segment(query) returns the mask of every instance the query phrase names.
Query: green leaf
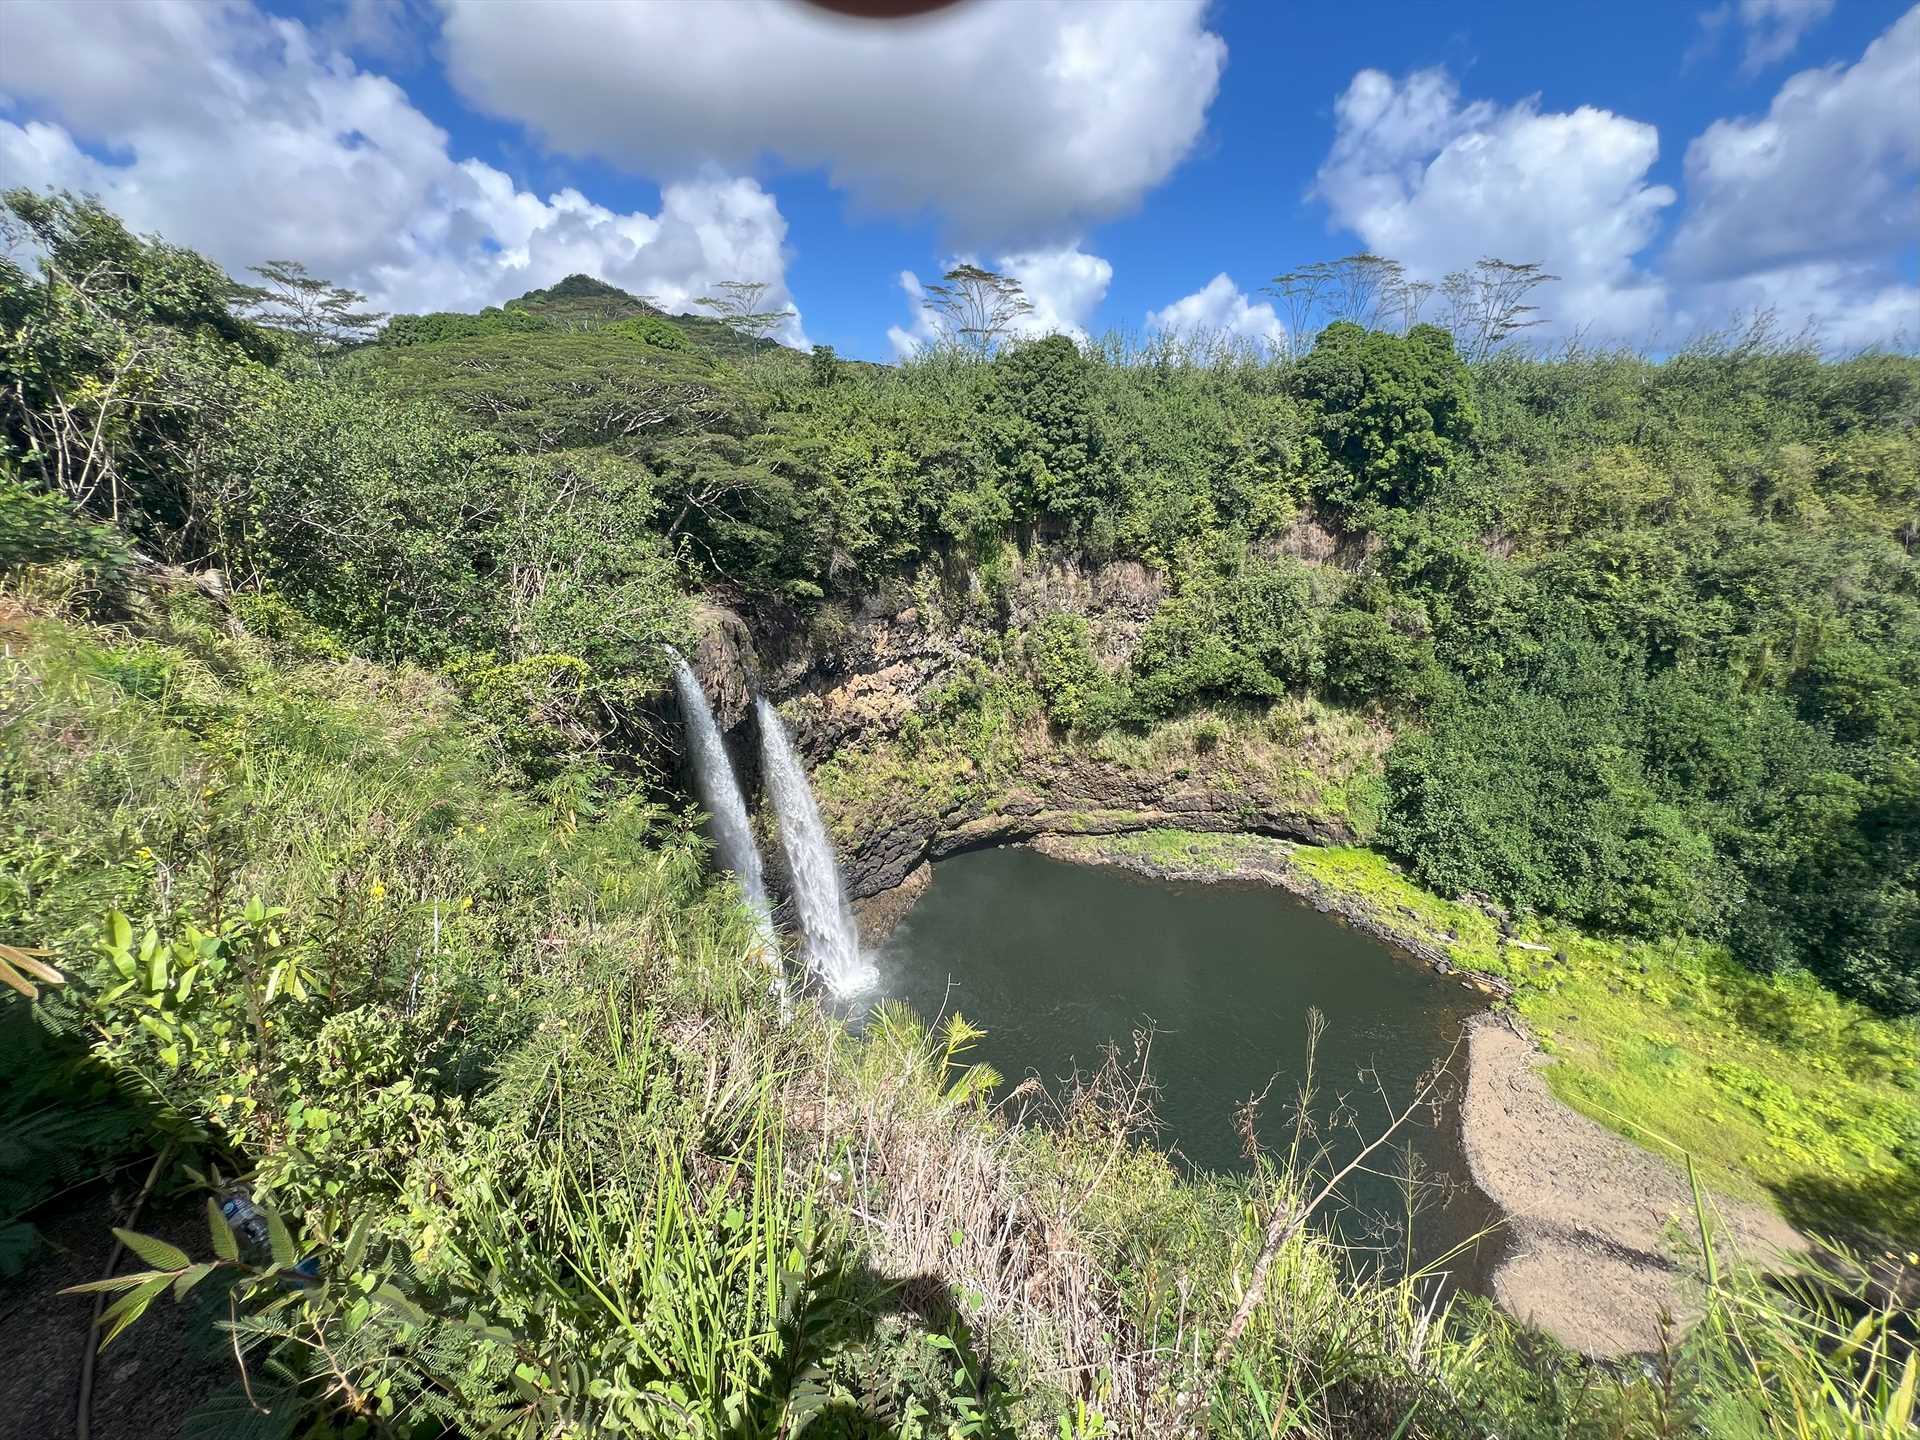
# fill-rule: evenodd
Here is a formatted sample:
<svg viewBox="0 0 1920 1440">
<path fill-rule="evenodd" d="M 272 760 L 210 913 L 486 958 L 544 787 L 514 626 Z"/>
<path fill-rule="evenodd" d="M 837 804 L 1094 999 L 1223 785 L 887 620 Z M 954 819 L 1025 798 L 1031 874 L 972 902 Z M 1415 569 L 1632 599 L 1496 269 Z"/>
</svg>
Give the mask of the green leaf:
<svg viewBox="0 0 1920 1440">
<path fill-rule="evenodd" d="M 174 1037 L 173 1029 L 163 1018 L 150 1014 L 138 1015 L 138 1023 L 163 1043 L 170 1043 Z"/>
<path fill-rule="evenodd" d="M 231 1262 L 239 1261 L 239 1251 L 237 1237 L 227 1223 L 215 1198 L 209 1196 L 207 1204 L 212 1247 L 219 1258 Z"/>
<path fill-rule="evenodd" d="M 167 987 L 167 977 L 169 956 L 167 951 L 159 945 L 157 932 L 150 928 L 143 939 L 140 958 L 146 967 L 147 989 L 153 993 L 163 992 Z"/>
<path fill-rule="evenodd" d="M 172 1272 L 143 1271 L 129 1273 L 65 1287 L 57 1293 L 70 1294 L 105 1292 L 128 1289 L 155 1279 L 168 1283 L 174 1278 Z"/>
<path fill-rule="evenodd" d="M 176 1300 L 181 1299 L 218 1266 L 213 1262 L 200 1262 L 181 1273 L 174 1283 L 173 1292 Z"/>
<path fill-rule="evenodd" d="M 109 938 L 108 943 L 113 949 L 123 952 L 129 951 L 132 944 L 132 927 L 127 917 L 116 909 L 108 913 L 107 924 Z"/>
<path fill-rule="evenodd" d="M 275 1265 L 282 1268 L 290 1268 L 298 1261 L 293 1243 L 284 1221 L 276 1211 L 268 1210 L 265 1214 L 269 1235 L 271 1253 Z"/>
<path fill-rule="evenodd" d="M 360 1269 L 365 1257 L 370 1231 L 370 1217 L 362 1215 L 353 1225 L 346 1243 L 344 1259 L 346 1272 L 351 1273 Z"/>
<path fill-rule="evenodd" d="M 127 1248 L 152 1267 L 172 1271 L 184 1270 L 193 1263 L 187 1254 L 175 1246 L 159 1239 L 128 1230 L 115 1227 L 112 1232 Z"/>
<path fill-rule="evenodd" d="M 99 1321 L 105 1329 L 100 1344 L 102 1351 L 123 1331 L 141 1316 L 152 1301 L 173 1280 L 172 1275 L 155 1275 L 133 1289 L 107 1309 Z"/>
<path fill-rule="evenodd" d="M 396 1314 L 407 1323 L 424 1328 L 428 1318 L 425 1312 L 389 1281 L 376 1288 L 371 1298 Z"/>
</svg>

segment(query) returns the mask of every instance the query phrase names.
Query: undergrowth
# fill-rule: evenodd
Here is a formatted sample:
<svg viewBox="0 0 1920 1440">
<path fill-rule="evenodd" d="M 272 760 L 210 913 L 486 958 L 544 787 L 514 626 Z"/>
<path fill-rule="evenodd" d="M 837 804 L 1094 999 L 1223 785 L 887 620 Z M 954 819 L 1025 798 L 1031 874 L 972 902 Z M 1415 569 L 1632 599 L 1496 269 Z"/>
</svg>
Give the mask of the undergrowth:
<svg viewBox="0 0 1920 1440">
<path fill-rule="evenodd" d="M 167 1184 L 218 1199 L 244 1183 L 265 1217 L 256 1241 L 212 1212 L 203 1251 L 127 1237 L 142 1269 L 111 1279 L 110 1332 L 202 1284 L 230 1285 L 237 1388 L 202 1413 L 383 1435 L 940 1436 L 1633 1436 L 1677 1433 L 1706 1403 L 1586 1364 L 1479 1305 L 1438 1299 L 1431 1279 L 1357 1272 L 1317 1228 L 1309 1198 L 1326 1177 L 1311 1148 L 1263 1135 L 1251 1177 L 1189 1182 L 1143 1140 L 1148 1079 L 1116 1056 L 1059 1101 L 1011 1091 L 966 1058 L 974 1031 L 888 1009 L 856 1036 L 811 1006 L 784 1027 L 765 991 L 752 920 L 729 885 L 710 883 L 701 843 L 684 817 L 625 790 L 583 815 L 524 796 L 495 737 L 432 678 L 253 637 L 217 605 L 162 590 L 127 629 L 10 612 L 0 704 L 9 761 L 0 798 L 6 935 L 45 949 L 67 984 L 44 987 L 32 1010 L 49 1044 L 139 1099 L 147 1141 L 174 1159 Z M 1820 1435 L 1851 1414 L 1883 1422 L 1897 1402 L 1854 1389 L 1819 1399 Z M 1741 1375 L 1704 1348 L 1674 1363 L 1734 1387 Z M 1748 1433 L 1786 1434 L 1761 1414 Z"/>
</svg>

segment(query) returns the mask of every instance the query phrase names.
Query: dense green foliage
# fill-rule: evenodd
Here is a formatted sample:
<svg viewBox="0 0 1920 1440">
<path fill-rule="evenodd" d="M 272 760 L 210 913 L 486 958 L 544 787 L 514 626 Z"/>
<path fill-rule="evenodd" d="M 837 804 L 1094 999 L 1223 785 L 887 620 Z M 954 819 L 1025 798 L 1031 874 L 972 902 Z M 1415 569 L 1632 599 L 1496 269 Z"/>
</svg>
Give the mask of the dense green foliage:
<svg viewBox="0 0 1920 1440">
<path fill-rule="evenodd" d="M 1299 368 L 1298 394 L 1316 415 L 1329 456 L 1345 473 L 1327 488 L 1330 499 L 1351 506 L 1367 500 L 1399 505 L 1419 504 L 1441 492 L 1470 448 L 1479 428 L 1468 371 L 1455 353 L 1451 336 L 1433 325 L 1416 326 L 1405 337 L 1366 329 L 1344 320 L 1326 328 Z"/>
<path fill-rule="evenodd" d="M 259 640 L 189 587 L 158 587 L 116 634 L 51 619 L 9 621 L 0 720 L 16 765 L 0 790 L 9 922 L 43 938 L 69 979 L 36 1007 L 47 1033 L 20 1055 L 50 1056 L 77 1040 L 138 1104 L 78 1109 L 64 1068 L 10 1090 L 0 1140 L 24 1153 L 52 1142 L 73 1174 L 91 1149 L 126 1145 L 130 1120 L 160 1129 L 182 1174 L 245 1175 L 269 1234 L 254 1247 L 212 1213 L 206 1242 L 187 1249 L 132 1235 L 137 1267 L 109 1281 L 108 1340 L 148 1309 L 207 1286 L 229 1295 L 252 1394 L 286 1425 L 347 1424 L 394 1436 L 787 1435 L 1092 1437 L 1172 1433 L 1192 1394 L 1207 1434 L 1253 1439 L 1284 1415 L 1303 1432 L 1410 1437 L 1652 1437 L 1706 1424 L 1727 1435 L 1898 1434 L 1902 1353 L 1886 1311 L 1840 1320 L 1817 1295 L 1790 1312 L 1734 1274 L 1713 1296 L 1713 1317 L 1646 1382 L 1623 1383 L 1472 1305 L 1433 1308 L 1420 1283 L 1354 1273 L 1311 1231 L 1291 1239 L 1225 1370 L 1202 1363 L 1227 1323 L 1270 1221 L 1292 1215 L 1306 1174 L 1268 1160 L 1250 1178 L 1189 1183 L 1131 1135 L 1132 1077 L 1108 1072 L 1069 1097 L 1059 1125 L 1013 1125 L 980 1102 L 994 1077 L 964 1060 L 971 1033 L 955 1016 L 931 1035 L 910 1016 L 883 1009 L 858 1042 L 819 1011 L 778 1027 L 738 895 L 704 880 L 700 845 L 678 819 L 633 798 L 593 820 L 564 823 L 505 784 L 500 740 L 432 677 Z M 1772 1429 L 1766 1399 L 1788 1391 L 1818 1431 Z M 1851 1330 L 1858 1367 L 1822 1366 L 1835 1325 Z M 198 1420 L 245 1413 L 241 1394 L 213 1395 Z"/>
<path fill-rule="evenodd" d="M 1920 907 L 1913 822 L 1920 788 L 1920 577 L 1909 549 L 1920 526 L 1920 361 L 1879 354 L 1831 363 L 1757 333 L 1699 345 L 1662 362 L 1575 349 L 1551 361 L 1498 352 L 1471 371 L 1434 325 L 1395 335 L 1338 322 L 1294 365 L 1180 352 L 1084 353 L 1059 336 L 981 357 L 951 349 L 894 371 L 800 358 L 579 276 L 481 315 L 412 317 L 322 369 L 226 314 L 221 277 L 190 253 L 132 239 L 95 208 L 23 196 L 17 208 L 66 286 L 8 279 L 9 449 L 36 492 L 111 518 L 162 554 L 214 560 L 370 655 L 417 658 L 520 688 L 542 717 L 521 748 L 549 773 L 617 738 L 659 676 L 657 643 L 682 633 L 677 591 L 715 588 L 766 626 L 791 625 L 791 608 L 848 603 L 929 565 L 972 567 L 992 594 L 1011 544 L 1100 560 L 1136 556 L 1167 576 L 1169 592 L 1122 671 L 1093 678 L 1058 631 L 1028 647 L 1049 671 L 1054 719 L 1081 732 L 1164 719 L 1204 704 L 1314 690 L 1388 715 L 1404 737 L 1390 760 L 1386 843 L 1426 880 L 1612 930 L 1725 938 L 1757 969 L 1803 968 L 1892 1013 L 1920 1009 Z M 124 387 L 146 387 L 166 403 L 121 403 Z"/>
<path fill-rule="evenodd" d="M 990 625 L 902 728 L 958 733 L 985 760 L 1005 741 L 1014 690 L 1064 738 L 1122 746 L 1201 707 L 1242 707 L 1270 731 L 1341 701 L 1343 724 L 1389 742 L 1381 839 L 1422 883 L 1614 933 L 1722 943 L 1756 972 L 1800 971 L 1894 1016 L 1920 1009 L 1920 364 L 1884 354 L 1835 362 L 1752 335 L 1672 355 L 1496 353 L 1468 367 L 1445 332 L 1331 326 L 1299 361 L 1043 340 L 877 368 L 787 353 L 741 325 L 678 317 L 582 276 L 476 316 L 401 317 L 372 342 L 318 344 L 235 317 L 252 302 L 201 256 L 129 233 L 94 203 L 11 193 L 5 204 L 34 259 L 0 262 L 0 726 L 0 943 L 47 947 L 72 983 L 35 1010 L 105 1080 L 138 1089 L 140 1127 L 251 1183 L 276 1216 L 270 1256 L 147 1250 L 114 1323 L 212 1276 L 237 1288 L 237 1345 L 288 1390 L 288 1416 L 340 1413 L 384 1433 L 729 1435 L 933 1435 L 1168 1433 L 1195 1409 L 1216 1434 L 1663 1435 L 1720 1423 L 1771 1435 L 1766 1396 L 1788 1386 L 1830 1434 L 1898 1434 L 1900 1373 L 1884 1329 L 1857 1332 L 1855 1367 L 1828 1365 L 1831 1315 L 1720 1285 L 1699 1334 L 1650 1385 L 1585 1368 L 1491 1315 L 1427 1311 L 1420 1284 L 1355 1274 L 1309 1230 L 1294 1235 L 1244 1330 L 1226 1328 L 1270 1221 L 1294 1213 L 1311 1164 L 1191 1186 L 1133 1136 L 1123 1080 L 1096 1078 L 1050 1127 L 987 1114 L 958 1020 L 936 1035 L 893 1015 L 856 1040 L 818 1014 L 778 1026 L 738 894 L 712 883 L 653 725 L 668 644 L 688 641 L 696 598 L 734 606 L 762 639 L 828 650 L 868 596 L 961 594 Z M 1077 612 L 1010 620 L 1011 560 L 1136 561 L 1156 606 L 1120 654 Z M 1853 1025 L 1863 1011 L 1817 991 L 1806 1011 Z M 296 1234 L 322 1278 L 289 1288 Z M 0 1109 L 16 1137 L 39 1101 Z"/>
</svg>

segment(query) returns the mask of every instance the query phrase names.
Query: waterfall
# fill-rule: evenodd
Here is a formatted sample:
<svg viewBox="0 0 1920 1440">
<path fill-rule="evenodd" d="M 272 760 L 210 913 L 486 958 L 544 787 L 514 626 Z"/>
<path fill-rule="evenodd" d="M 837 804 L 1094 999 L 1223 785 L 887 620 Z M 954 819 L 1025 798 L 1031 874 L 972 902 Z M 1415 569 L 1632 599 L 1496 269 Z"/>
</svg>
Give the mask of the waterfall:
<svg viewBox="0 0 1920 1440">
<path fill-rule="evenodd" d="M 789 1003 L 759 855 L 741 791 L 706 695 L 688 662 L 676 652 L 671 652 L 673 678 L 692 751 L 695 784 L 700 799 L 711 820 L 711 830 L 719 863 L 735 875 L 760 932 L 762 954 L 773 971 L 773 990 L 784 1017 L 788 1013 Z"/>
<path fill-rule="evenodd" d="M 766 782 L 777 816 L 781 842 L 792 875 L 795 905 L 804 937 L 807 964 L 835 994 L 853 994 L 873 983 L 874 970 L 860 955 L 856 922 L 806 773 L 773 706 L 763 697 L 756 701 Z"/>
</svg>

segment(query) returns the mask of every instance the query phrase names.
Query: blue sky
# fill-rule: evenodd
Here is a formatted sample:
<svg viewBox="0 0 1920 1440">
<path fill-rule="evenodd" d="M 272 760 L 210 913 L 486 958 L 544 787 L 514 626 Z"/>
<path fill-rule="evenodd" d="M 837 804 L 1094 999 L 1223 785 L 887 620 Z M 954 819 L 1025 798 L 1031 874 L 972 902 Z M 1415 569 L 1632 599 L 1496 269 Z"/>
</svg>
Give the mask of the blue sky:
<svg viewBox="0 0 1920 1440">
<path fill-rule="evenodd" d="M 95 190 L 140 227 L 205 248 L 233 268 L 288 254 L 397 308 L 474 308 L 582 268 L 680 307 L 725 277 L 765 279 L 799 309 L 786 338 L 884 360 L 928 333 L 911 291 L 961 254 L 1016 273 L 1036 300 L 1035 328 L 1223 328 L 1256 340 L 1278 334 L 1257 288 L 1287 265 L 1373 247 L 1431 278 L 1483 254 L 1543 262 L 1564 277 L 1547 306 L 1551 327 L 1661 345 L 1737 311 L 1770 304 L 1791 327 L 1811 318 L 1834 347 L 1920 340 L 1920 9 L 1872 0 L 1724 0 L 1719 6 L 1348 3 L 978 0 L 907 28 L 860 30 L 777 0 L 523 6 L 467 0 L 236 0 L 63 5 L 14 0 L 0 66 L 0 179 Z"/>
</svg>

